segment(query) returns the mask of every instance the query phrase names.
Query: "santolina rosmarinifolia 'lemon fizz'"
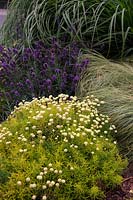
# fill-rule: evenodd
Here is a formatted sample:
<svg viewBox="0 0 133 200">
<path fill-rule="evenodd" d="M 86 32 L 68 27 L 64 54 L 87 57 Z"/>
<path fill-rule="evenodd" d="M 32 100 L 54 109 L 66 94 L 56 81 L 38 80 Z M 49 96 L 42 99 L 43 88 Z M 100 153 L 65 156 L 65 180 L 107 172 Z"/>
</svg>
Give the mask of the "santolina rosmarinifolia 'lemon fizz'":
<svg viewBox="0 0 133 200">
<path fill-rule="evenodd" d="M 35 98 L 30 102 L 23 102 L 19 103 L 19 107 L 16 107 L 7 120 L 0 125 L 0 135 L 1 173 L 1 187 L 0 185 L 1 199 L 4 200 L 23 199 L 28 200 L 32 199 L 47 200 L 56 199 L 60 200 L 105 199 L 105 190 L 114 187 L 122 181 L 120 174 L 123 168 L 125 168 L 127 163 L 121 157 L 118 151 L 116 141 L 114 141 L 111 135 L 117 132 L 114 126 L 109 124 L 109 117 L 98 112 L 98 107 L 105 102 L 100 101 L 93 96 L 87 97 L 82 101 L 81 101 L 75 97 L 61 94 L 57 97 L 50 96 L 48 98 L 43 97 L 39 99 Z"/>
</svg>

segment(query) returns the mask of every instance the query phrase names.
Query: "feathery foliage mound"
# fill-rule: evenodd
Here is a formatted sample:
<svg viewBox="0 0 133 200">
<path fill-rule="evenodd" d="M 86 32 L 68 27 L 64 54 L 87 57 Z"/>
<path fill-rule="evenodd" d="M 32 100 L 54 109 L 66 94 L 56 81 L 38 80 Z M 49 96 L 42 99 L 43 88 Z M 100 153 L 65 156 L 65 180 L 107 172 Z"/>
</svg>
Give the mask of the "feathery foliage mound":
<svg viewBox="0 0 133 200">
<path fill-rule="evenodd" d="M 36 0 L 38 1 L 30 0 L 25 1 L 21 0 L 13 0 L 10 5 L 9 9 L 9 13 L 6 21 L 2 29 L 2 33 L 5 44 L 21 43 L 19 44 L 24 45 L 30 45 L 34 42 L 32 41 L 41 40 L 46 42 L 50 41 L 51 37 L 55 36 L 59 38 L 66 36 L 68 42 L 73 40 L 77 40 L 91 48 L 94 48 L 98 50 L 107 55 L 111 55 L 115 56 L 117 54 L 118 56 L 130 53 L 132 51 L 132 47 L 131 43 L 133 35 L 133 7 L 132 0 L 107 0 L 100 1 L 89 0 L 91 1 L 85 0 Z"/>
<path fill-rule="evenodd" d="M 119 133 L 115 135 L 123 152 L 125 154 L 129 157 L 129 159 L 133 161 L 133 154 L 132 150 L 133 146 L 133 134 L 132 136 L 133 130 L 133 66 L 126 63 L 121 63 L 121 64 L 108 61 L 108 60 L 100 56 L 96 55 L 89 56 L 91 61 L 91 64 L 83 74 L 82 73 L 81 79 L 78 85 L 76 95 L 82 97 L 92 94 L 96 95 L 100 100 L 104 100 L 106 103 L 100 107 L 100 110 L 105 113 L 108 114 L 111 119 L 111 122 L 116 125 L 118 132 Z"/>
<path fill-rule="evenodd" d="M 116 132 L 115 126 L 109 124 L 109 120 L 108 116 L 99 113 L 98 108 L 103 102 L 96 99 L 93 96 L 87 97 L 81 102 L 75 97 L 61 94 L 57 97 L 48 96 L 50 98 L 33 99 L 32 102 L 24 102 L 19 104 L 5 122 L 0 125 L 0 157 L 1 161 L 0 178 L 0 188 L 1 200 L 12 200 L 16 199 L 25 200 L 35 199 L 44 200 L 52 200 L 56 199 L 61 200 L 67 200 L 100 199 L 105 198 L 104 194 L 105 190 L 114 187 L 121 182 L 122 178 L 120 174 L 123 168 L 126 167 L 127 162 L 120 157 L 117 146 L 111 135 Z"/>
</svg>

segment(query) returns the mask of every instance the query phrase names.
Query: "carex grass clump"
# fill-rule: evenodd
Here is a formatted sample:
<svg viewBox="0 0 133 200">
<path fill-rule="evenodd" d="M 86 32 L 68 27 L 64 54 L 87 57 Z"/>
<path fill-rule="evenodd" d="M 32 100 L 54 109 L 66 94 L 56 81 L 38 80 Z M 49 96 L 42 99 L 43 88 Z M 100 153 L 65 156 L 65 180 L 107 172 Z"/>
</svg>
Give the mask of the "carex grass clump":
<svg viewBox="0 0 133 200">
<path fill-rule="evenodd" d="M 130 57 L 131 62 L 120 63 L 114 61 L 110 61 L 106 59 L 100 55 L 95 54 L 91 55 L 89 54 L 90 61 L 90 65 L 84 72 L 81 76 L 76 92 L 76 95 L 82 98 L 88 95 L 95 94 L 100 100 L 104 100 L 107 104 L 103 104 L 100 108 L 100 111 L 105 114 L 106 114 L 111 118 L 111 122 L 117 127 L 118 133 L 114 136 L 117 140 L 119 144 L 120 148 L 124 155 L 126 155 L 131 162 L 133 161 L 133 135 L 132 137 L 133 129 L 133 67 L 131 58 Z M 87 54 L 86 54 L 84 58 L 87 58 Z"/>
<path fill-rule="evenodd" d="M 61 94 L 56 97 L 50 96 L 47 98 L 43 97 L 39 99 L 35 98 L 30 102 L 23 102 L 19 103 L 19 107 L 16 107 L 7 120 L 0 125 L 0 154 L 1 160 L 0 183 L 0 192 L 2 200 L 24 199 L 27 200 L 33 199 L 44 200 L 60 200 L 105 199 L 105 191 L 113 188 L 117 185 L 121 183 L 122 179 L 121 174 L 122 170 L 126 167 L 127 163 L 119 154 L 116 141 L 115 142 L 111 135 L 118 133 L 114 126 L 109 123 L 109 117 L 98 112 L 99 105 L 105 102 L 100 101 L 93 96 L 87 97 L 81 102 L 76 96 L 70 96 Z"/>
</svg>

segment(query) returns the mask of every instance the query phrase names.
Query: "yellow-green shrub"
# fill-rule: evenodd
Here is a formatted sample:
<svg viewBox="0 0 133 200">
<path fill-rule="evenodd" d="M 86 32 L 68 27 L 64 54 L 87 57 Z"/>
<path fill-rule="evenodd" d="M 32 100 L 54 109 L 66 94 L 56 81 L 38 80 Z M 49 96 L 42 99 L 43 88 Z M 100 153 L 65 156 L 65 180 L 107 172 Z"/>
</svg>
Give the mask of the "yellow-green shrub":
<svg viewBox="0 0 133 200">
<path fill-rule="evenodd" d="M 70 97 L 62 94 L 55 98 L 51 96 L 48 98 L 35 99 L 31 102 L 24 102 L 19 104 L 5 122 L 0 125 L 0 157 L 1 161 L 0 178 L 1 184 L 0 189 L 1 199 L 4 200 L 10 199 L 11 200 L 28 200 L 32 199 L 45 200 L 65 200 L 100 199 L 105 198 L 103 188 L 103 184 L 105 189 L 114 187 L 121 182 L 122 178 L 120 174 L 122 170 L 126 165 L 126 161 L 123 161 L 119 154 L 116 143 L 111 136 L 111 134 L 117 131 L 114 126 L 109 124 L 109 120 L 108 116 L 100 114 L 97 108 L 103 103 L 93 97 L 87 97 L 81 102 L 75 97 Z"/>
</svg>

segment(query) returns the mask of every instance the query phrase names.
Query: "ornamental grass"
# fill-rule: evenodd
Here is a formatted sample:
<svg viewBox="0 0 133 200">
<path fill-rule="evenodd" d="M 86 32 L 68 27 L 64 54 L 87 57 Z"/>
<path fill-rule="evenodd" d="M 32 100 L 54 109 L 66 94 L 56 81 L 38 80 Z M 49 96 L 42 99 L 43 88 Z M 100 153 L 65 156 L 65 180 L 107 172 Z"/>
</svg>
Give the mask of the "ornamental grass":
<svg viewBox="0 0 133 200">
<path fill-rule="evenodd" d="M 91 55 L 89 54 L 91 64 L 85 71 L 82 75 L 79 83 L 77 88 L 76 95 L 82 98 L 88 95 L 93 94 L 97 96 L 100 100 L 104 100 L 106 103 L 99 108 L 103 113 L 108 114 L 111 119 L 111 122 L 117 127 L 118 133 L 114 136 L 117 140 L 119 144 L 120 148 L 124 155 L 128 156 L 129 159 L 132 163 L 133 159 L 133 134 L 132 136 L 133 130 L 133 69 L 132 62 L 124 63 L 117 63 L 106 59 L 100 55 L 95 54 Z M 87 55 L 83 56 L 87 58 Z"/>
<path fill-rule="evenodd" d="M 100 113 L 99 110 L 100 105 L 104 103 L 93 96 L 87 97 L 82 101 L 80 101 L 75 97 L 61 94 L 57 97 L 53 97 L 51 94 L 48 98 L 43 97 L 39 99 L 35 98 L 30 102 L 23 102 L 19 103 L 19 107 L 16 107 L 7 120 L 0 125 L 0 157 L 1 161 L 0 178 L 0 188 L 1 200 L 12 200 L 16 199 L 25 200 L 35 199 L 44 200 L 84 200 L 105 199 L 105 192 L 117 186 L 122 180 L 121 173 L 128 163 L 119 154 L 117 143 L 111 136 L 118 133 L 114 125 L 110 124 L 110 120 L 108 116 Z"/>
<path fill-rule="evenodd" d="M 6 45 L 12 46 L 14 43 L 18 43 L 22 46 L 31 46 L 37 40 L 41 40 L 46 43 L 50 43 L 51 37 L 55 36 L 56 37 L 61 39 L 65 35 L 69 44 L 72 40 L 80 41 L 84 45 L 99 51 L 103 54 L 107 56 L 113 56 L 122 57 L 126 55 L 131 53 L 132 49 L 133 25 L 133 5 L 132 0 L 111 0 L 107 1 L 91 0 L 72 0 L 36 0 L 38 1 L 30 0 L 13 0 L 10 4 L 7 19 L 1 31 L 2 38 L 2 42 Z"/>
</svg>

